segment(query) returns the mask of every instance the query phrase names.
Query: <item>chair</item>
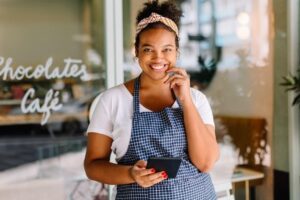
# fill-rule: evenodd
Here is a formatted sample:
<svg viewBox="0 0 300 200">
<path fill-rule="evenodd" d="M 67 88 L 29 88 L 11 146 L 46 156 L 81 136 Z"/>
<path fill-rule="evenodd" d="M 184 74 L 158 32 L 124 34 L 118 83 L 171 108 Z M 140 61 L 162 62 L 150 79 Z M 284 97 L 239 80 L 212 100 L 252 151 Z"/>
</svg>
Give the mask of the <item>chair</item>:
<svg viewBox="0 0 300 200">
<path fill-rule="evenodd" d="M 217 138 L 223 137 L 228 134 L 232 138 L 232 142 L 239 151 L 240 165 L 246 165 L 250 167 L 255 169 L 255 167 L 262 166 L 265 155 L 268 153 L 267 150 L 268 143 L 267 142 L 267 123 L 266 119 L 257 117 L 256 118 L 252 117 L 247 117 L 225 116 L 215 116 L 216 130 Z"/>
<path fill-rule="evenodd" d="M 268 168 L 263 164 L 265 159 L 266 155 L 270 154 L 268 144 L 267 137 L 268 131 L 267 126 L 267 122 L 265 118 L 259 117 L 223 116 L 219 115 L 215 116 L 216 130 L 216 134 L 218 142 L 220 142 L 229 136 L 232 140 L 232 144 L 234 145 L 237 150 L 238 154 L 238 167 L 248 168 L 265 174 L 268 172 Z M 255 190 L 255 186 L 259 185 L 264 184 L 264 178 L 258 178 L 260 179 L 251 180 L 248 185 Z M 235 191 L 240 185 L 235 184 Z"/>
</svg>

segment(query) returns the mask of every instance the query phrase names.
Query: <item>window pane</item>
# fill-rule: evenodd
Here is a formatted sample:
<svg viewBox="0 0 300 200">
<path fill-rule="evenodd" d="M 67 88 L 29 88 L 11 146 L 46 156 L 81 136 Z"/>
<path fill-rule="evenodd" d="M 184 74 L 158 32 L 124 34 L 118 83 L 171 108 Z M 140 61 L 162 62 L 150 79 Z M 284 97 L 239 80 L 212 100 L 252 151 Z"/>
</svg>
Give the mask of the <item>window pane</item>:
<svg viewBox="0 0 300 200">
<path fill-rule="evenodd" d="M 11 184 L 17 194 L 31 195 L 30 190 L 34 191 L 35 198 L 46 199 L 41 197 L 48 186 L 52 192 L 49 197 L 53 199 L 66 199 L 67 195 L 78 195 L 78 191 L 72 191 L 83 173 L 82 166 L 82 151 L 86 144 L 85 132 L 89 121 L 89 107 L 95 96 L 105 88 L 106 77 L 105 51 L 104 18 L 104 0 L 53 0 L 49 1 L 43 0 L 5 0 L 0 2 L 0 44 L 0 155 L 0 182 Z M 1 189 L 1 195 L 9 195 L 9 186 Z M 97 191 L 101 189 L 98 184 Z M 73 179 L 79 177 L 78 181 Z M 65 159 L 66 155 L 71 156 Z"/>
</svg>

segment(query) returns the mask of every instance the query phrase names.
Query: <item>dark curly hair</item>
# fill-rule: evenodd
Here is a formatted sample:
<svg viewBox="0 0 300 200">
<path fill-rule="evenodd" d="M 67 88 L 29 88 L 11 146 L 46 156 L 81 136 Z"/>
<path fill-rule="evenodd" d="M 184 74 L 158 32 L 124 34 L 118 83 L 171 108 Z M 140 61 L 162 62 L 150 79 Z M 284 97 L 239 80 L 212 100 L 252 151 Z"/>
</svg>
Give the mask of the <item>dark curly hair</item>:
<svg viewBox="0 0 300 200">
<path fill-rule="evenodd" d="M 155 1 L 149 2 L 144 4 L 144 8 L 138 12 L 138 14 L 136 20 L 136 25 L 142 20 L 145 18 L 149 17 L 153 12 L 165 17 L 166 17 L 174 21 L 178 28 L 179 29 L 180 18 L 182 15 L 182 11 L 178 9 L 176 5 L 171 1 L 167 1 L 160 4 L 157 0 Z M 140 32 L 136 35 L 135 40 L 135 50 L 137 55 L 140 39 L 140 34 L 144 31 L 154 28 L 163 28 L 170 31 L 175 33 L 171 28 L 160 22 L 156 22 L 148 25 Z M 177 49 L 179 48 L 179 39 L 177 35 L 175 37 L 175 41 Z"/>
</svg>

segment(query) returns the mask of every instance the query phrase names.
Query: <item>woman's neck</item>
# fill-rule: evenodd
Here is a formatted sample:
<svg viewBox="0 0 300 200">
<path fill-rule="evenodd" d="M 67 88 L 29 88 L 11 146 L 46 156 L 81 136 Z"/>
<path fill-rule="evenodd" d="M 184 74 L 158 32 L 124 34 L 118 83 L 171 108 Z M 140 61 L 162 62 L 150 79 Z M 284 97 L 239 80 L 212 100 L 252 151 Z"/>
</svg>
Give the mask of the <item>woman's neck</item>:
<svg viewBox="0 0 300 200">
<path fill-rule="evenodd" d="M 152 79 L 146 75 L 145 76 L 142 72 L 140 79 L 140 85 L 141 89 L 152 90 L 170 90 L 169 88 L 169 84 L 166 84 L 165 82 L 168 78 L 168 76 L 165 76 L 164 78 L 157 80 Z"/>
</svg>

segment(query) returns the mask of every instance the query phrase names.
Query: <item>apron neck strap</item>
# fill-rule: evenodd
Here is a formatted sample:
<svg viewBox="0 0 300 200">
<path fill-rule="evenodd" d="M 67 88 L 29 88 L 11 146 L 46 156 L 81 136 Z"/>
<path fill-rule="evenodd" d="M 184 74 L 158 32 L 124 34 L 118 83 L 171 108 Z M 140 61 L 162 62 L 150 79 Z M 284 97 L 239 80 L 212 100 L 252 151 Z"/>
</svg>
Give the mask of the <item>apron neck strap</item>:
<svg viewBox="0 0 300 200">
<path fill-rule="evenodd" d="M 139 114 L 140 110 L 140 99 L 139 95 L 140 87 L 140 76 L 142 75 L 140 75 L 135 79 L 134 83 L 134 87 L 133 100 L 133 104 L 134 112 L 138 112 Z M 182 110 L 182 106 L 180 102 L 177 98 L 174 93 L 173 93 L 176 99 L 177 103 L 180 109 L 181 108 Z"/>
<path fill-rule="evenodd" d="M 139 107 L 140 101 L 139 95 L 140 85 L 140 76 L 142 75 L 140 75 L 135 79 L 134 83 L 134 87 L 133 100 L 133 104 L 134 112 L 138 112 L 139 114 L 140 110 L 140 105 Z"/>
</svg>

